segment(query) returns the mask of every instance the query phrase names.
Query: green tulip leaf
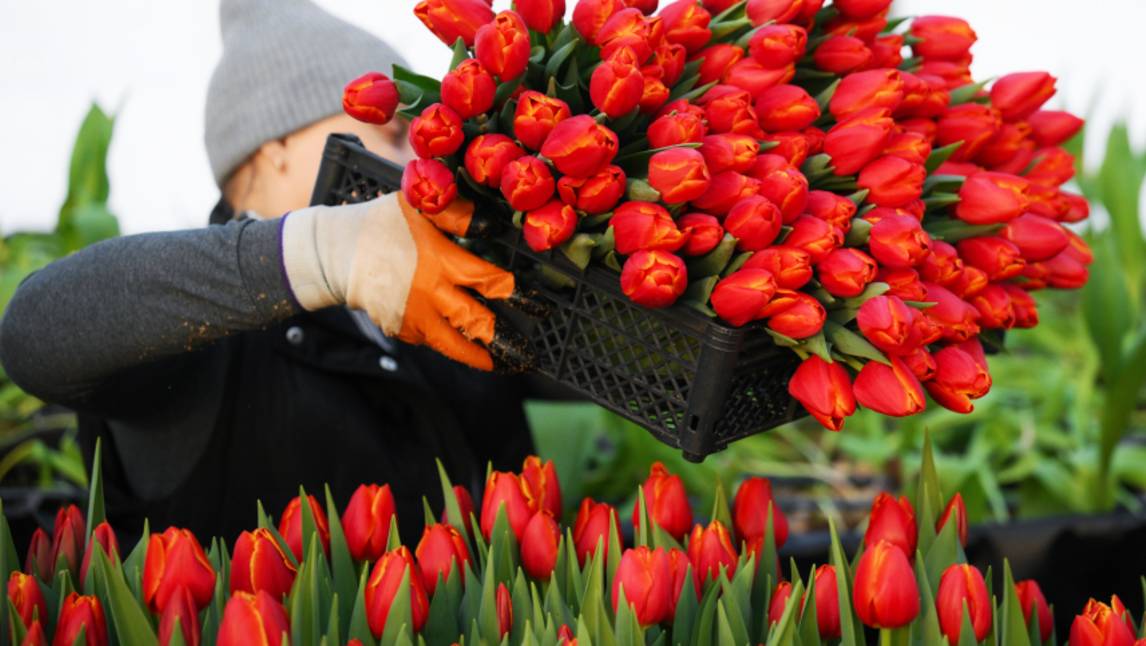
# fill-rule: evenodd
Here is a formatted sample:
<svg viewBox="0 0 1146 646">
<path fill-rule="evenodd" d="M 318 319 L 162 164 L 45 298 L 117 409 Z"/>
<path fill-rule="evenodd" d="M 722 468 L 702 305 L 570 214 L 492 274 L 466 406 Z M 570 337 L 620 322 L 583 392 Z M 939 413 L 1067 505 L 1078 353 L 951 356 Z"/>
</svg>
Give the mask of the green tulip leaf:
<svg viewBox="0 0 1146 646">
<path fill-rule="evenodd" d="M 119 643 L 146 646 L 157 644 L 158 640 L 149 621 L 147 613 L 132 594 L 125 581 L 118 563 L 112 564 L 101 549 L 93 550 L 93 565 L 99 572 L 98 576 L 102 587 L 102 597 L 106 602 L 105 610 L 110 617 Z"/>
<path fill-rule="evenodd" d="M 1003 590 L 1001 591 L 1002 601 L 999 611 L 1001 615 L 1000 625 L 1002 630 L 999 646 L 1032 646 L 1022 608 L 1019 602 L 1009 561 L 1004 558 L 1004 567 Z"/>
</svg>

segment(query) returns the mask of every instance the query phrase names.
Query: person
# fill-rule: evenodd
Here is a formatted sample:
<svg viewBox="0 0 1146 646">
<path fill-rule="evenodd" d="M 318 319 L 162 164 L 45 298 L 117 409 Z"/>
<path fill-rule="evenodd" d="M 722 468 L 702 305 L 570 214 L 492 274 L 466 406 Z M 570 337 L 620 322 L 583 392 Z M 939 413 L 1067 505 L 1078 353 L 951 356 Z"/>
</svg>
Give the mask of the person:
<svg viewBox="0 0 1146 646">
<path fill-rule="evenodd" d="M 406 543 L 420 536 L 424 495 L 439 509 L 442 495 L 434 459 L 441 459 L 452 480 L 477 492 L 487 467 L 517 469 L 533 448 L 522 405 L 527 385 L 519 378 L 491 375 L 443 357 L 438 351 L 482 369 L 490 369 L 494 316 L 473 294 L 499 299 L 514 293 L 513 276 L 462 250 L 394 194 L 354 206 L 307 208 L 325 140 L 332 131 L 356 133 L 372 151 L 402 161 L 406 156 L 402 126 L 361 124 L 341 113 L 341 89 L 350 79 L 402 60 L 387 44 L 304 0 L 221 0 L 223 53 L 210 82 L 206 106 L 206 146 L 212 172 L 224 195 L 205 229 L 127 236 L 95 245 L 37 271 L 19 287 L 0 323 L 0 360 L 11 379 L 32 394 L 78 411 L 80 440 L 90 460 L 97 439 L 102 442 L 102 466 L 108 517 L 119 532 L 139 532 L 146 517 L 154 528 L 183 525 L 202 537 L 233 538 L 254 523 L 257 499 L 274 515 L 304 486 L 321 501 L 325 484 L 343 506 L 360 483 L 390 483 Z"/>
</svg>

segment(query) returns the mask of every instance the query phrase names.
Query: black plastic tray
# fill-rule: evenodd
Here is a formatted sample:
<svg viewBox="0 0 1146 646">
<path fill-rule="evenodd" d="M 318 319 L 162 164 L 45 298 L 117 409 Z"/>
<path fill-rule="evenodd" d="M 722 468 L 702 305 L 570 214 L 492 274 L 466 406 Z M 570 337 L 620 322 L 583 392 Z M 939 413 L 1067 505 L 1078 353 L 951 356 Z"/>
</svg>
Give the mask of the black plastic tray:
<svg viewBox="0 0 1146 646">
<path fill-rule="evenodd" d="M 799 362 L 794 353 L 775 347 L 768 336 L 758 329 L 730 327 L 683 304 L 661 310 L 649 310 L 633 304 L 621 293 L 617 273 L 594 265 L 583 271 L 558 252 L 535 253 L 525 245 L 515 228 L 490 241 L 496 261 L 526 282 L 542 268 L 568 276 L 574 288 L 549 289 L 541 281 L 529 282 L 552 302 L 552 314 L 544 319 L 525 319 L 519 327 L 528 335 L 538 359 L 536 371 L 578 391 L 586 397 L 640 425 L 664 443 L 680 449 L 686 458 L 697 462 L 735 440 L 778 426 L 804 414 L 803 409 L 787 394 L 786 383 Z M 328 139 L 311 203 L 332 205 L 365 201 L 399 188 L 403 168 L 366 150 L 355 136 L 335 134 Z"/>
</svg>

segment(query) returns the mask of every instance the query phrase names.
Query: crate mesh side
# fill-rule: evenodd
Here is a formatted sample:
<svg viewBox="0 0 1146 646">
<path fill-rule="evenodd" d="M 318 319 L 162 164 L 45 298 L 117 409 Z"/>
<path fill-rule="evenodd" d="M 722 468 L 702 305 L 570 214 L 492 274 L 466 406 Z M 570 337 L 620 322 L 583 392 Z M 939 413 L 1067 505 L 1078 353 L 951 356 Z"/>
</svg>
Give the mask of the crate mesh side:
<svg viewBox="0 0 1146 646">
<path fill-rule="evenodd" d="M 803 411 L 793 402 L 787 391 L 787 383 L 798 364 L 798 358 L 791 352 L 767 351 L 768 361 L 749 370 L 740 372 L 734 378 L 725 407 L 725 413 L 718 422 L 715 430 L 717 446 L 723 446 L 732 441 L 753 434 L 763 428 L 769 428 L 792 420 Z"/>
</svg>

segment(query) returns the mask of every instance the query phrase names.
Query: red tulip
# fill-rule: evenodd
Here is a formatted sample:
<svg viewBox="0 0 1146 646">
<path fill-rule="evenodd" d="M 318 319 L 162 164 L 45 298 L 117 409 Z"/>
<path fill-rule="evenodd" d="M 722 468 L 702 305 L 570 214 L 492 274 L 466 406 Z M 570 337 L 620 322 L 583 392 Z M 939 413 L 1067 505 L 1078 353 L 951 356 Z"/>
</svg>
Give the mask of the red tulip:
<svg viewBox="0 0 1146 646">
<path fill-rule="evenodd" d="M 972 76 L 970 72 L 968 59 L 964 59 L 960 62 L 936 60 L 925 60 L 914 72 L 921 77 L 929 77 L 941 83 L 945 90 L 953 90 L 973 82 Z"/>
<path fill-rule="evenodd" d="M 183 643 L 189 646 L 198 646 L 201 638 L 201 628 L 198 615 L 198 610 L 187 588 L 180 588 L 175 594 L 164 610 L 160 618 L 159 629 L 159 645 L 168 646 L 174 636 L 176 627 L 178 625 Z"/>
<path fill-rule="evenodd" d="M 425 527 L 415 551 L 416 560 L 419 567 L 419 572 L 411 572 L 411 577 L 420 577 L 427 595 L 432 596 L 440 579 L 446 581 L 454 567 L 458 568 L 459 574 L 464 580 L 465 566 L 471 559 L 465 538 L 454 526 L 444 523 L 438 523 Z"/>
<path fill-rule="evenodd" d="M 41 528 L 37 527 L 33 532 L 27 552 L 24 571 L 38 577 L 43 581 L 48 582 L 54 577 L 55 567 L 51 542 L 46 532 Z"/>
<path fill-rule="evenodd" d="M 983 641 L 992 625 L 992 601 L 988 593 L 984 579 L 978 569 L 966 564 L 953 564 L 946 569 L 940 579 L 936 600 L 939 621 L 941 629 L 951 644 L 958 644 L 965 613 L 969 615 L 976 641 Z"/>
<path fill-rule="evenodd" d="M 896 207 L 905 205 L 921 196 L 923 188 L 923 182 L 927 174 L 923 165 L 911 162 L 897 156 L 883 156 L 868 164 L 860 171 L 857 181 L 858 186 L 869 191 L 867 201 L 880 206 Z"/>
<path fill-rule="evenodd" d="M 897 68 L 905 61 L 901 51 L 905 43 L 905 37 L 900 34 L 881 34 L 869 46 L 872 52 L 872 57 L 869 65 L 874 68 Z"/>
<path fill-rule="evenodd" d="M 594 106 L 609 117 L 616 120 L 637 108 L 641 100 L 644 88 L 644 79 L 639 68 L 639 61 L 631 48 L 621 48 L 612 57 L 602 61 L 593 71 L 590 82 L 590 95 Z"/>
<path fill-rule="evenodd" d="M 670 90 L 663 80 L 655 75 L 661 73 L 654 68 L 652 71 L 643 71 L 643 89 L 641 98 L 638 105 L 641 114 L 655 114 L 668 101 L 670 94 Z"/>
<path fill-rule="evenodd" d="M 654 52 L 651 64 L 660 69 L 660 80 L 667 86 L 675 85 L 680 80 L 687 62 L 688 51 L 681 45 L 664 41 Z M 680 103 L 680 99 L 673 103 Z"/>
<path fill-rule="evenodd" d="M 633 8 L 624 8 L 612 15 L 602 26 L 596 37 L 601 47 L 600 59 L 605 60 L 609 58 L 618 50 L 624 47 L 629 47 L 633 50 L 638 60 L 645 61 L 653 52 L 652 25 L 659 24 L 663 27 L 659 20 L 653 23 L 645 17 L 641 11 Z"/>
<path fill-rule="evenodd" d="M 386 75 L 376 72 L 370 72 L 348 83 L 344 88 L 342 102 L 344 111 L 353 118 L 366 123 L 379 124 L 386 124 L 393 118 L 399 103 L 399 95 L 396 84 Z"/>
<path fill-rule="evenodd" d="M 1009 329 L 1015 325 L 1015 311 L 1008 292 L 999 284 L 989 284 L 973 296 L 968 297 L 968 301 L 979 311 L 979 322 L 982 327 L 988 329 Z"/>
<path fill-rule="evenodd" d="M 721 319 L 734 326 L 739 327 L 763 317 L 764 309 L 775 295 L 777 288 L 776 282 L 770 271 L 757 268 L 743 268 L 723 278 L 716 284 L 710 299 L 713 308 Z"/>
<path fill-rule="evenodd" d="M 738 556 L 727 528 L 719 520 L 713 520 L 706 528 L 696 524 L 691 532 L 688 544 L 688 556 L 694 567 L 697 578 L 702 581 L 717 578 L 722 570 L 727 578 L 731 579 L 738 560 Z"/>
<path fill-rule="evenodd" d="M 75 592 L 70 592 L 62 602 L 57 621 L 53 646 L 73 646 L 82 631 L 85 636 L 84 645 L 89 646 L 106 646 L 108 642 L 107 630 L 105 616 L 99 599 L 94 596 L 82 596 Z"/>
<path fill-rule="evenodd" d="M 873 501 L 868 527 L 864 536 L 865 549 L 870 549 L 882 540 L 899 548 L 907 558 L 914 558 L 917 538 L 917 529 L 914 510 L 906 497 L 895 498 L 886 492 L 881 492 Z"/>
<path fill-rule="evenodd" d="M 532 518 L 524 530 L 521 541 L 521 564 L 527 575 L 536 580 L 548 580 L 552 574 L 557 562 L 558 548 L 561 537 L 561 531 L 550 512 L 542 508 Z"/>
<path fill-rule="evenodd" d="M 612 598 L 614 610 L 618 607 L 622 590 L 639 623 L 644 626 L 654 625 L 671 618 L 672 610 L 675 605 L 673 597 L 673 575 L 669 558 L 663 549 L 653 550 L 643 545 L 624 551 L 613 579 Z"/>
<path fill-rule="evenodd" d="M 778 85 L 788 83 L 795 77 L 795 66 L 791 65 L 777 69 L 767 68 L 752 58 L 743 58 L 731 66 L 724 75 L 724 83 L 747 91 L 751 97 L 755 97 L 767 90 Z"/>
<path fill-rule="evenodd" d="M 701 589 L 699 579 L 691 572 L 692 564 L 688 555 L 683 549 L 669 548 L 666 553 L 670 571 L 672 575 L 672 591 L 671 595 L 672 603 L 669 616 L 675 616 L 677 604 L 680 599 L 686 582 L 690 583 L 697 600 L 701 600 Z"/>
<path fill-rule="evenodd" d="M 1050 638 L 1053 630 L 1053 617 L 1048 604 L 1037 582 L 1033 580 L 1022 580 L 1015 583 L 1015 590 L 1027 624 L 1031 623 L 1032 613 L 1037 613 L 1037 618 L 1040 634 L 1040 639 L 1044 642 Z"/>
<path fill-rule="evenodd" d="M 851 36 L 840 35 L 830 36 L 817 47 L 813 54 L 813 61 L 817 69 L 839 75 L 863 68 L 872 60 L 873 54 L 862 39 Z"/>
<path fill-rule="evenodd" d="M 803 4 L 803 0 L 748 0 L 746 11 L 747 17 L 755 27 L 771 21 L 778 23 L 792 22 L 800 13 Z"/>
<path fill-rule="evenodd" d="M 42 592 L 34 576 L 17 571 L 13 571 L 10 575 L 7 585 L 7 597 L 24 627 L 29 628 L 35 619 L 46 622 L 48 618 L 47 604 Z"/>
<path fill-rule="evenodd" d="M 403 195 L 410 205 L 424 213 L 432 215 L 440 212 L 452 203 L 457 196 L 457 187 L 452 171 L 441 162 L 435 159 L 416 159 L 407 164 L 403 173 L 401 187 Z"/>
<path fill-rule="evenodd" d="M 853 593 L 855 609 L 861 621 L 866 625 L 877 628 L 898 628 L 910 624 L 919 613 L 920 604 L 917 584 L 911 564 L 902 549 L 886 541 L 881 540 L 865 548 L 856 569 Z"/>
<path fill-rule="evenodd" d="M 917 41 L 912 46 L 916 55 L 928 59 L 947 60 L 962 60 L 968 53 L 972 44 L 976 41 L 976 35 L 967 22 L 961 19 L 942 16 L 923 16 L 915 18 L 912 22 L 910 32 Z"/>
<path fill-rule="evenodd" d="M 745 53 L 744 49 L 736 45 L 725 43 L 717 43 L 693 54 L 690 59 L 701 61 L 698 71 L 700 76 L 699 83 L 706 84 L 714 82 L 723 81 L 729 70 L 744 57 Z"/>
<path fill-rule="evenodd" d="M 980 150 L 975 159 L 981 165 L 1004 172 L 1018 173 L 1027 166 L 1033 157 L 1034 143 L 1030 138 L 1030 128 L 1026 123 L 1004 123 L 996 132 L 991 139 L 986 142 Z"/>
<path fill-rule="evenodd" d="M 1024 329 L 1036 327 L 1039 321 L 1039 316 L 1036 302 L 1027 291 L 1016 285 L 1010 284 L 1001 285 L 1009 297 L 1015 315 L 1014 327 Z"/>
<path fill-rule="evenodd" d="M 961 257 L 967 265 L 979 268 L 986 273 L 989 280 L 994 281 L 1002 281 L 1015 277 L 1021 273 L 1025 264 L 1020 251 L 1016 245 L 1001 237 L 990 236 L 963 239 L 957 243 L 956 247 Z"/>
<path fill-rule="evenodd" d="M 782 68 L 795 62 L 802 57 L 805 51 L 808 37 L 805 29 L 797 25 L 785 24 L 770 24 L 762 27 L 754 32 L 749 43 L 749 51 L 752 57 L 760 64 L 766 67 L 774 69 Z"/>
<path fill-rule="evenodd" d="M 662 8 L 658 16 L 664 21 L 665 29 L 665 38 L 668 42 L 682 45 L 690 52 L 699 50 L 709 43 L 712 35 L 709 26 L 711 19 L 711 14 L 701 6 L 697 0 L 678 0 Z"/>
<path fill-rule="evenodd" d="M 713 216 L 700 213 L 691 213 L 678 218 L 677 225 L 686 238 L 686 243 L 680 250 L 682 254 L 690 256 L 699 256 L 709 253 L 720 243 L 724 236 L 725 232 L 719 221 Z"/>
<path fill-rule="evenodd" d="M 961 545 L 966 545 L 967 539 L 968 524 L 966 508 L 960 492 L 956 492 L 949 501 L 936 524 L 936 533 L 941 532 L 945 525 L 954 518 L 957 528 L 957 535 Z"/>
<path fill-rule="evenodd" d="M 925 301 L 926 293 L 918 273 L 913 269 L 885 269 L 880 270 L 877 274 L 876 280 L 889 284 L 889 290 L 885 293 L 890 296 L 895 296 L 907 301 Z"/>
<path fill-rule="evenodd" d="M 1068 181 L 1074 177 L 1075 167 L 1075 157 L 1060 147 L 1048 147 L 1036 151 L 1033 156 L 1033 161 L 1025 167 L 1024 176 L 1029 181 L 1046 186 L 1056 187 Z"/>
<path fill-rule="evenodd" d="M 869 255 L 855 248 L 838 248 L 830 251 L 816 266 L 819 279 L 825 290 L 834 296 L 849 298 L 859 296 L 876 277 L 878 265 Z"/>
<path fill-rule="evenodd" d="M 745 173 L 751 170 L 755 165 L 759 151 L 759 142 L 751 136 L 726 133 L 702 137 L 703 145 L 698 149 L 703 158 L 709 173 L 715 174 L 727 171 L 733 171 Z"/>
<path fill-rule="evenodd" d="M 927 405 L 922 385 L 908 367 L 897 357 L 890 357 L 890 365 L 870 360 L 858 374 L 853 385 L 853 389 L 858 402 L 865 407 L 885 415 L 894 416 L 909 416 L 923 411 Z"/>
<path fill-rule="evenodd" d="M 87 539 L 84 517 L 75 505 L 69 505 L 60 508 L 57 512 L 53 529 L 51 564 L 51 571 L 63 558 L 68 569 L 74 571 L 79 562 Z"/>
<path fill-rule="evenodd" d="M 244 531 L 236 541 L 230 570 L 229 588 L 232 594 L 238 591 L 254 593 L 263 589 L 276 599 L 280 599 L 289 593 L 298 571 L 269 530 L 263 527 L 252 531 Z"/>
<path fill-rule="evenodd" d="M 925 283 L 926 296 L 925 301 L 937 304 L 924 310 L 924 314 L 940 327 L 944 339 L 956 342 L 962 342 L 978 334 L 980 329 L 977 322 L 979 315 L 975 308 L 950 291 L 938 285 L 931 283 Z M 963 275 L 969 273 L 965 268 Z"/>
<path fill-rule="evenodd" d="M 991 378 L 977 342 L 971 341 L 963 344 L 947 346 L 933 354 L 936 364 L 935 376 L 926 383 L 927 390 L 940 405 L 959 413 L 969 413 L 974 409 L 971 400 L 985 395 L 991 387 Z"/>
<path fill-rule="evenodd" d="M 818 190 L 813 190 L 808 193 L 806 205 L 808 214 L 828 222 L 845 231 L 850 228 L 852 219 L 858 210 L 854 202 L 847 198 L 828 191 Z"/>
<path fill-rule="evenodd" d="M 929 255 L 932 239 L 923 229 L 919 221 L 909 216 L 897 216 L 882 217 L 870 230 L 869 247 L 871 253 L 881 266 L 896 269 L 908 268 L 917 265 Z"/>
<path fill-rule="evenodd" d="M 850 18 L 846 15 L 840 15 L 827 21 L 824 26 L 825 31 L 830 35 L 852 35 L 866 42 L 872 42 L 888 25 L 887 16 L 888 10 L 877 13 L 871 17 L 861 20 Z"/>
<path fill-rule="evenodd" d="M 35 620 L 28 629 L 26 634 L 24 640 L 20 642 L 20 646 L 45 646 L 49 643 L 39 620 Z"/>
<path fill-rule="evenodd" d="M 662 463 L 654 462 L 650 469 L 649 476 L 642 485 L 647 513 L 652 521 L 680 542 L 692 526 L 692 512 L 683 483 L 679 476 L 668 472 Z M 640 526 L 639 505 L 633 511 L 633 526 Z"/>
<path fill-rule="evenodd" d="M 901 357 L 912 373 L 926 386 L 926 382 L 933 378 L 936 370 L 936 365 L 931 353 L 922 346 L 920 346 Z M 920 316 L 919 319 L 925 321 L 930 321 L 925 317 Z"/>
<path fill-rule="evenodd" d="M 974 159 L 1000 128 L 1002 124 L 998 111 L 991 107 L 975 103 L 967 103 L 959 105 L 951 106 L 938 121 L 935 145 L 945 146 L 958 142 L 963 142 L 951 156 L 952 161 L 965 161 Z"/>
<path fill-rule="evenodd" d="M 891 137 L 882 154 L 897 157 L 914 164 L 922 165 L 927 161 L 932 150 L 931 142 L 925 135 L 914 132 L 902 132 Z"/>
<path fill-rule="evenodd" d="M 899 71 L 892 69 L 877 69 L 849 74 L 840 81 L 829 103 L 829 112 L 839 120 L 871 107 L 884 108 L 888 110 L 895 110 L 903 100 L 904 92 L 904 83 Z"/>
<path fill-rule="evenodd" d="M 672 146 L 684 143 L 699 143 L 705 139 L 706 126 L 703 121 L 703 114 L 699 115 L 693 112 L 672 112 L 657 118 L 650 124 L 646 134 L 649 140 L 650 149 Z M 720 172 L 715 170 L 710 166 L 710 172 Z"/>
<path fill-rule="evenodd" d="M 636 201 L 630 201 L 622 204 L 616 209 L 610 221 L 614 234 L 615 250 L 622 255 L 630 255 L 643 250 L 675 251 L 685 244 L 686 239 L 684 234 L 680 232 L 668 211 L 663 207 L 655 203 Z"/>
<path fill-rule="evenodd" d="M 786 517 L 774 500 L 770 480 L 762 477 L 749 477 L 741 483 L 734 497 L 732 508 L 732 519 L 738 541 L 742 543 L 751 543 L 764 537 L 769 505 L 771 505 L 771 518 L 776 548 L 782 547 L 788 538 L 788 525 Z"/>
<path fill-rule="evenodd" d="M 723 223 L 725 231 L 738 239 L 737 248 L 742 251 L 758 251 L 771 245 L 779 233 L 782 222 L 782 215 L 779 208 L 766 198 L 759 196 L 752 196 L 739 201 L 729 212 Z"/>
<path fill-rule="evenodd" d="M 1028 196 L 1029 184 L 1025 179 L 1013 175 L 1002 173 L 983 172 L 969 176 L 959 191 L 960 201 L 954 211 L 958 218 L 970 224 L 993 224 L 1007 222 L 1014 219 L 1025 211 L 1030 204 Z"/>
<path fill-rule="evenodd" d="M 490 22 L 477 29 L 475 40 L 475 56 L 484 68 L 504 82 L 519 77 L 527 68 L 531 51 L 529 33 L 522 16 L 512 11 L 502 11 Z"/>
<path fill-rule="evenodd" d="M 837 576 L 833 566 L 827 564 L 819 566 L 816 570 L 814 578 L 816 617 L 820 638 L 826 640 L 840 638 L 841 634 Z"/>
<path fill-rule="evenodd" d="M 803 249 L 810 254 L 814 263 L 820 263 L 835 249 L 843 245 L 844 238 L 842 230 L 824 221 L 814 217 L 805 215 L 797 218 L 793 223 L 787 237 L 782 240 L 783 244 Z"/>
<path fill-rule="evenodd" d="M 409 131 L 409 141 L 416 154 L 423 159 L 448 156 L 457 151 L 465 139 L 462 129 L 462 120 L 455 111 L 440 103 L 435 103 L 425 108 L 421 114 L 412 120 Z"/>
<path fill-rule="evenodd" d="M 487 2 L 480 0 L 423 0 L 414 8 L 414 13 L 430 31 L 448 46 L 452 46 L 459 37 L 470 47 L 474 46 L 476 33 L 480 27 L 494 19 L 494 13 Z"/>
<path fill-rule="evenodd" d="M 919 273 L 922 278 L 930 282 L 942 285 L 949 285 L 956 281 L 965 267 L 955 247 L 948 243 L 940 240 L 931 240 L 930 253 L 925 255 L 918 264 Z"/>
<path fill-rule="evenodd" d="M 617 152 L 618 146 L 617 135 L 605 127 L 600 125 L 590 115 L 579 115 L 561 121 L 552 129 L 541 148 L 542 155 L 553 163 L 561 173 L 578 177 L 590 177 L 598 173 L 611 163 Z"/>
<path fill-rule="evenodd" d="M 811 355 L 801 363 L 789 381 L 788 388 L 789 394 L 803 405 L 808 412 L 827 429 L 835 431 L 842 429 L 845 419 L 854 413 L 856 404 L 852 389 L 852 385 L 846 369 L 841 362 L 828 363 L 816 355 Z"/>
<path fill-rule="evenodd" d="M 1055 78 L 1046 72 L 1021 72 L 1008 74 L 996 80 L 990 91 L 991 103 L 1008 122 L 1027 118 L 1033 113 L 1055 93 Z"/>
<path fill-rule="evenodd" d="M 457 501 L 462 520 L 467 532 L 470 533 L 470 519 L 474 512 L 474 505 L 472 497 L 469 491 L 464 487 L 460 485 L 454 485 L 453 488 L 454 495 Z M 447 523 L 447 512 L 444 508 L 439 522 Z"/>
<path fill-rule="evenodd" d="M 216 574 L 196 538 L 189 530 L 171 527 L 161 534 L 151 534 L 148 544 L 142 579 L 143 599 L 154 612 L 161 613 L 174 594 L 181 588 L 187 588 L 199 609 L 203 608 L 211 599 L 214 592 Z"/>
<path fill-rule="evenodd" d="M 599 44 L 597 36 L 604 24 L 616 13 L 625 8 L 625 4 L 620 0 L 579 0 L 574 9 L 572 20 L 573 25 L 584 40 L 591 45 Z"/>
<path fill-rule="evenodd" d="M 463 119 L 468 119 L 487 112 L 493 107 L 496 85 L 492 76 L 477 59 L 465 59 L 444 77 L 441 83 L 441 101 L 451 108 Z"/>
<path fill-rule="evenodd" d="M 532 90 L 527 90 L 518 98 L 513 121 L 514 136 L 526 147 L 532 150 L 540 150 L 546 139 L 557 124 L 570 117 L 571 113 L 567 104 L 559 99 L 546 96 L 545 94 Z"/>
<path fill-rule="evenodd" d="M 714 214 L 721 215 L 725 214 L 739 201 L 750 196 L 759 194 L 761 181 L 734 171 L 727 171 L 714 174 L 711 178 L 708 191 L 702 196 L 692 201 L 692 206 L 701 210 Z"/>
<path fill-rule="evenodd" d="M 687 270 L 682 260 L 677 256 L 667 251 L 653 249 L 637 251 L 624 262 L 621 274 L 621 287 L 624 294 L 636 304 L 649 308 L 667 307 L 675 302 L 685 290 L 687 286 Z"/>
<path fill-rule="evenodd" d="M 1070 646 L 1136 646 L 1133 629 L 1124 607 L 1118 597 L 1114 595 L 1110 606 L 1090 598 L 1081 614 L 1077 616 L 1072 624 L 1069 642 Z"/>
<path fill-rule="evenodd" d="M 813 275 L 810 255 L 804 250 L 783 245 L 778 245 L 763 249 L 753 254 L 742 267 L 748 269 L 761 269 L 769 271 L 774 278 L 778 289 L 796 290 L 806 285 Z"/>
<path fill-rule="evenodd" d="M 1043 262 L 1034 264 L 1044 270 L 1046 283 L 1050 286 L 1059 289 L 1077 289 L 1085 285 L 1088 279 L 1089 273 L 1085 264 L 1072 257 L 1069 248 L 1052 259 Z"/>
<path fill-rule="evenodd" d="M 777 85 L 758 94 L 754 105 L 761 127 L 770 132 L 801 130 L 812 125 L 820 115 L 819 105 L 802 87 L 795 85 Z"/>
<path fill-rule="evenodd" d="M 567 624 L 563 624 L 558 631 L 558 646 L 577 646 L 577 640 L 574 633 Z"/>
<path fill-rule="evenodd" d="M 530 0 L 526 2 L 516 2 L 515 6 L 530 29 L 545 34 L 552 30 L 557 23 L 565 16 L 565 0 Z"/>
<path fill-rule="evenodd" d="M 504 640 L 511 630 L 513 625 L 513 608 L 512 599 L 508 589 L 504 582 L 499 583 L 495 595 L 495 605 L 498 624 L 499 637 Z"/>
<path fill-rule="evenodd" d="M 598 503 L 586 497 L 581 504 L 572 530 L 574 543 L 579 561 L 583 567 L 590 556 L 594 554 L 600 544 L 603 554 L 607 553 L 611 538 L 609 532 L 611 517 L 614 523 L 615 531 L 619 532 L 620 522 L 616 509 L 605 503 Z"/>
<path fill-rule="evenodd" d="M 364 594 L 367 619 L 371 631 L 377 639 L 383 634 L 390 609 L 398 593 L 404 576 L 408 580 L 411 612 L 412 628 L 413 632 L 420 632 L 426 621 L 429 609 L 429 603 L 423 581 L 413 557 L 406 547 L 401 546 L 396 549 L 385 553 L 376 563 L 367 581 Z"/>
<path fill-rule="evenodd" d="M 377 560 L 387 549 L 392 518 L 395 513 L 395 503 L 389 485 L 363 484 L 358 487 L 352 496 L 344 512 L 341 520 L 350 554 L 355 561 Z M 315 517 L 319 517 L 320 513 L 315 511 Z"/>
<path fill-rule="evenodd" d="M 290 636 L 291 628 L 287 614 L 281 603 L 265 591 L 252 594 L 238 591 L 228 601 L 225 607 L 216 642 L 218 646 L 244 646 L 252 644 L 264 644 L 269 645 L 282 644 L 284 634 Z"/>
<path fill-rule="evenodd" d="M 551 202 L 555 193 L 556 183 L 548 166 L 537 157 L 528 155 L 510 161 L 503 170 L 500 189 L 508 204 L 516 211 L 530 211 L 538 209 Z"/>
<path fill-rule="evenodd" d="M 530 455 L 524 460 L 520 478 L 523 484 L 531 509 L 548 511 L 554 518 L 560 518 L 562 514 L 562 496 L 559 482 L 555 469 L 554 464 L 551 460 L 543 461 L 535 455 Z"/>
<path fill-rule="evenodd" d="M 1067 112 L 1040 110 L 1030 115 L 1027 121 L 1031 129 L 1032 136 L 1039 146 L 1052 146 L 1061 144 L 1072 138 L 1082 127 L 1085 121 Z"/>
<path fill-rule="evenodd" d="M 885 148 L 891 136 L 895 123 L 884 108 L 874 107 L 856 113 L 832 127 L 827 133 L 824 140 L 824 152 L 829 155 L 835 175 L 853 175 L 880 155 Z"/>
<path fill-rule="evenodd" d="M 733 133 L 744 134 L 760 138 L 762 133 L 757 116 L 751 104 L 751 93 L 731 84 L 714 87 L 704 98 L 703 103 L 710 133 Z"/>
<path fill-rule="evenodd" d="M 626 187 L 626 175 L 620 167 L 610 165 L 596 175 L 587 178 L 563 177 L 557 181 L 557 191 L 562 201 L 578 210 L 591 214 L 605 213 L 613 209 L 624 194 Z"/>
<path fill-rule="evenodd" d="M 780 622 L 791 597 L 792 591 L 792 583 L 785 581 L 780 581 L 777 585 L 772 595 L 769 609 L 768 620 L 770 626 Z"/>
<path fill-rule="evenodd" d="M 708 189 L 710 181 L 709 171 L 705 163 L 705 159 L 701 152 L 688 148 L 672 148 L 652 154 L 648 163 L 648 183 L 660 193 L 662 201 L 668 204 L 678 204 L 688 202 L 702 196 Z"/>
<path fill-rule="evenodd" d="M 86 580 L 94 548 L 97 544 L 109 559 L 119 559 L 119 548 L 115 533 L 106 520 L 96 526 L 88 543 L 83 559 L 80 574 L 80 580 L 81 586 Z"/>
<path fill-rule="evenodd" d="M 464 160 L 464 166 L 470 177 L 480 184 L 499 189 L 506 165 L 524 155 L 522 148 L 506 135 L 493 133 L 480 135 L 474 138 L 466 149 Z"/>
<path fill-rule="evenodd" d="M 862 335 L 877 348 L 889 354 L 900 355 L 905 354 L 915 347 L 913 332 L 914 311 L 900 299 L 894 296 L 880 295 L 865 301 L 858 311 L 857 322 Z"/>
<path fill-rule="evenodd" d="M 504 507 L 510 527 L 519 541 L 535 510 L 530 508 L 526 484 L 513 473 L 493 471 L 487 481 L 483 498 L 480 519 L 481 530 L 487 541 L 491 540 L 492 532 L 499 510 Z"/>
<path fill-rule="evenodd" d="M 783 157 L 771 154 L 764 154 L 758 156 L 750 175 L 759 180 L 759 195 L 769 200 L 779 208 L 785 224 L 790 224 L 805 211 L 809 186 L 808 180 L 799 169 L 792 165 Z"/>
<path fill-rule="evenodd" d="M 280 520 L 278 530 L 297 560 L 301 561 L 306 556 L 303 552 L 304 539 L 302 532 L 301 499 L 295 496 L 288 504 L 284 510 Z M 307 500 L 315 526 L 323 551 L 329 555 L 330 533 L 326 515 L 313 495 L 308 495 Z"/>
<path fill-rule="evenodd" d="M 820 332 L 826 319 L 826 312 L 822 304 L 812 296 L 803 292 L 787 290 L 778 290 L 775 296 L 764 309 L 763 314 L 767 321 L 767 327 L 773 331 L 789 338 L 798 340 L 808 338 Z"/>
</svg>

